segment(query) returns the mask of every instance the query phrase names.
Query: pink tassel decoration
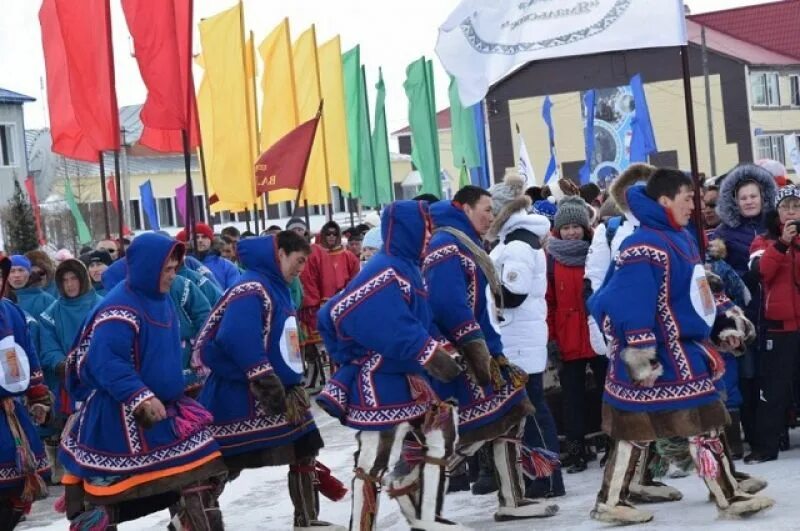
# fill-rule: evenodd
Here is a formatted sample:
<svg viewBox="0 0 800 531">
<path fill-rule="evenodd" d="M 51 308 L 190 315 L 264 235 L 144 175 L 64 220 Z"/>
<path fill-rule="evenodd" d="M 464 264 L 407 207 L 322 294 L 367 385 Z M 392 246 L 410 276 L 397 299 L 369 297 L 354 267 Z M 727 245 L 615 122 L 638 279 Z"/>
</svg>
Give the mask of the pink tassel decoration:
<svg viewBox="0 0 800 531">
<path fill-rule="evenodd" d="M 695 462 L 699 477 L 707 479 L 715 479 L 719 477 L 720 473 L 719 461 L 717 456 L 722 454 L 723 450 L 722 445 L 718 438 L 693 437 L 691 443 L 697 447 L 697 456 Z"/>
<path fill-rule="evenodd" d="M 101 508 L 96 508 L 81 514 L 70 523 L 70 531 L 106 531 L 109 525 L 109 519 L 105 510 Z"/>
<path fill-rule="evenodd" d="M 63 494 L 58 497 L 54 503 L 53 507 L 56 512 L 62 514 L 66 513 L 66 502 L 65 495 Z"/>
<path fill-rule="evenodd" d="M 560 465 L 559 456 L 554 452 L 541 448 L 535 448 L 531 449 L 521 445 L 521 458 L 523 471 L 525 475 L 532 479 L 540 479 L 550 477 L 553 473 Z"/>
</svg>

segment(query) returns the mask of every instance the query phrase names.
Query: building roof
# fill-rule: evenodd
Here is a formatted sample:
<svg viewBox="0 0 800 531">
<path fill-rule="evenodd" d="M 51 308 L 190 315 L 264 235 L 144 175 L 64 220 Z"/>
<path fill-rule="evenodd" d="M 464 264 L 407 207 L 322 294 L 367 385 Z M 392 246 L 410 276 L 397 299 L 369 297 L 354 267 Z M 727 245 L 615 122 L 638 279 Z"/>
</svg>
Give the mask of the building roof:
<svg viewBox="0 0 800 531">
<path fill-rule="evenodd" d="M 766 65 L 774 66 L 781 65 L 795 65 L 800 63 L 799 59 L 767 49 L 761 46 L 738 38 L 710 27 L 705 27 L 706 38 L 706 44 L 709 50 L 730 58 L 753 66 Z M 704 26 L 692 20 L 687 20 L 687 34 L 689 42 L 699 46 L 702 42 L 702 30 Z"/>
<path fill-rule="evenodd" d="M 21 104 L 28 102 L 36 101 L 35 98 L 28 96 L 12 91 L 6 89 L 0 88 L 0 103 Z"/>
<path fill-rule="evenodd" d="M 436 113 L 437 130 L 447 130 L 451 128 L 450 108 L 448 107 Z M 411 131 L 410 125 L 403 128 L 392 132 L 392 135 L 410 135 Z"/>
<path fill-rule="evenodd" d="M 689 20 L 725 33 L 744 41 L 757 45 L 768 50 L 800 60 L 800 0 L 783 0 L 769 3 L 729 9 L 688 16 Z"/>
</svg>

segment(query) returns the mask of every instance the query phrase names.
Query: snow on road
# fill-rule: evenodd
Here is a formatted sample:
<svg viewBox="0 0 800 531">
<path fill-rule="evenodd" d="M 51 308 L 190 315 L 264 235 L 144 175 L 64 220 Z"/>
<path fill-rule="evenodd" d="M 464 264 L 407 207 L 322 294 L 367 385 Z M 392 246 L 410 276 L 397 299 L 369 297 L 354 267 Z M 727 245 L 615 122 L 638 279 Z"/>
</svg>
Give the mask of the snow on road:
<svg viewBox="0 0 800 531">
<path fill-rule="evenodd" d="M 684 492 L 684 500 L 675 503 L 651 505 L 646 508 L 655 513 L 655 520 L 646 528 L 656 530 L 704 530 L 711 526 L 716 530 L 745 530 L 766 529 L 776 531 L 800 529 L 800 512 L 797 507 L 797 493 L 800 488 L 800 429 L 792 433 L 793 450 L 783 453 L 776 462 L 748 466 L 738 462 L 740 470 L 766 478 L 770 484 L 765 492 L 778 501 L 771 511 L 745 521 L 719 519 L 714 505 L 708 502 L 707 490 L 696 475 L 667 481 Z M 601 471 L 596 460 L 585 473 L 565 476 L 567 496 L 554 500 L 560 507 L 559 514 L 551 519 L 505 523 L 494 523 L 495 495 L 476 496 L 463 492 L 448 495 L 446 516 L 478 530 L 580 530 L 603 529 L 610 526 L 589 520 L 588 516 L 601 480 Z M 264 530 L 290 530 L 292 526 L 292 506 L 286 486 L 287 466 L 247 471 L 227 487 L 220 500 L 227 529 L 239 531 Z M 314 409 L 326 444 L 319 459 L 332 469 L 338 477 L 349 486 L 355 444 L 352 430 L 343 427 L 320 410 Z M 18 529 L 67 530 L 66 520 L 52 510 L 52 502 L 61 489 L 52 489 L 51 498 L 37 503 L 32 513 Z M 396 531 L 409 529 L 394 502 L 382 495 L 378 529 Z M 345 499 L 334 503 L 322 497 L 321 518 L 342 525 L 347 525 L 350 509 L 349 493 Z M 120 531 L 145 531 L 166 529 L 169 514 L 164 511 L 120 526 Z"/>
</svg>

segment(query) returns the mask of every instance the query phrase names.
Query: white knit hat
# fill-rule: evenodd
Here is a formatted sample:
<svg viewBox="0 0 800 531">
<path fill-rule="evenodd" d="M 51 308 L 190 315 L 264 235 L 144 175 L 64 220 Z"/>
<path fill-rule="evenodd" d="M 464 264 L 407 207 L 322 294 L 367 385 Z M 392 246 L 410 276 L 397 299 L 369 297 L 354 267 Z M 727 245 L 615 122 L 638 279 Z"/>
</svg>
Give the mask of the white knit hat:
<svg viewBox="0 0 800 531">
<path fill-rule="evenodd" d="M 495 217 L 505 205 L 524 194 L 524 181 L 522 177 L 515 173 L 511 173 L 506 175 L 503 181 L 495 184 L 489 189 L 492 197 L 492 207 Z"/>
</svg>

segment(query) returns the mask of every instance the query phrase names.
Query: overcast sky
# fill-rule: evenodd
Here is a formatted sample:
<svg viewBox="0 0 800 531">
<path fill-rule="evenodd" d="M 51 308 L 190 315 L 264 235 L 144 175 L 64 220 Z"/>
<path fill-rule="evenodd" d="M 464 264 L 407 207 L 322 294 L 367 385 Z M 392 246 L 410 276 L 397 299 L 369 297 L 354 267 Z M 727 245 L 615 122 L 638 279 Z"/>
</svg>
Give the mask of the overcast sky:
<svg viewBox="0 0 800 531">
<path fill-rule="evenodd" d="M 253 30 L 258 44 L 284 17 L 289 16 L 293 39 L 312 23 L 316 23 L 318 42 L 323 42 L 337 34 L 341 34 L 343 51 L 360 43 L 362 61 L 367 67 L 368 82 L 371 91 L 377 76 L 377 68 L 382 65 L 387 89 L 387 115 L 390 132 L 406 125 L 406 100 L 402 85 L 407 64 L 423 55 L 433 58 L 438 27 L 457 4 L 458 0 L 403 0 L 398 2 L 386 0 L 245 0 L 245 24 L 248 30 Z M 45 94 L 40 87 L 40 80 L 45 75 L 38 15 L 40 0 L 2 0 L 0 19 L 0 87 L 36 97 L 38 101 L 25 105 L 26 128 L 37 128 L 47 125 Z M 122 105 L 143 103 L 145 91 L 135 60 L 129 55 L 132 48 L 119 0 L 111 0 L 118 103 Z M 745 5 L 764 3 L 769 0 L 685 0 L 694 14 Z M 195 21 L 214 14 L 235 4 L 235 0 L 195 0 Z M 435 60 L 436 98 L 438 110 L 448 106 L 446 73 Z M 195 29 L 195 52 L 200 51 L 199 40 Z M 372 93 L 369 101 L 375 101 Z"/>
</svg>

